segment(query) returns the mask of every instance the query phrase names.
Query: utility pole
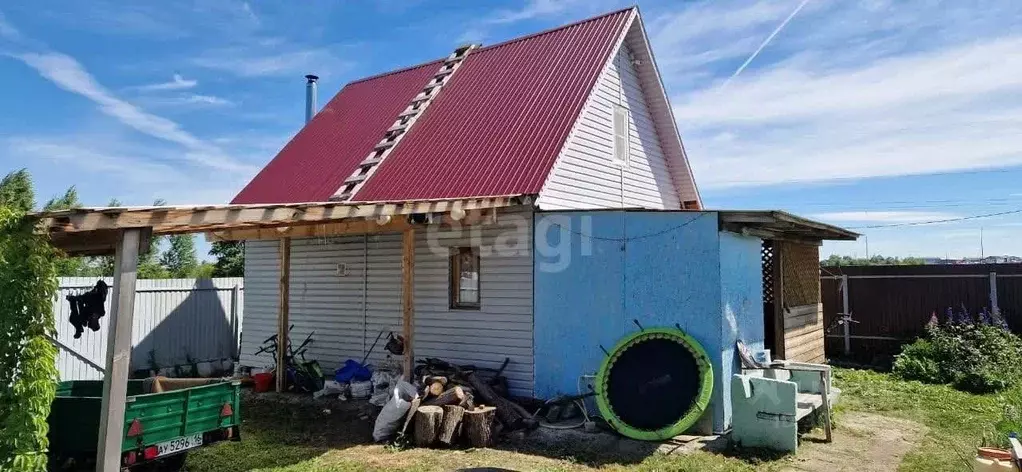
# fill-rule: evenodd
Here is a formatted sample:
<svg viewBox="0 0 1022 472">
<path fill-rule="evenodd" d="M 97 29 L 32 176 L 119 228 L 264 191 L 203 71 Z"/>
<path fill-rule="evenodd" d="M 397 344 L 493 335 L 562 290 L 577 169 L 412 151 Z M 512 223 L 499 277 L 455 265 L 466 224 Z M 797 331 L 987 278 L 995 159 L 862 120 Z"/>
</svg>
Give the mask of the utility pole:
<svg viewBox="0 0 1022 472">
<path fill-rule="evenodd" d="M 984 229 L 982 226 L 980 229 L 980 243 L 981 255 L 981 259 L 985 259 L 984 238 Z"/>
</svg>

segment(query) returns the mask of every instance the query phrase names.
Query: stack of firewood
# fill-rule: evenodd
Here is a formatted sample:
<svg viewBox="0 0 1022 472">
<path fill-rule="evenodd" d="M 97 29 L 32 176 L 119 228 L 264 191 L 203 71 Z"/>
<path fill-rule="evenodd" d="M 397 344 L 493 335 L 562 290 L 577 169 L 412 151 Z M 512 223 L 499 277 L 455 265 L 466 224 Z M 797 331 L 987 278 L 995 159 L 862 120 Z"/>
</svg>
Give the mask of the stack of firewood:
<svg viewBox="0 0 1022 472">
<path fill-rule="evenodd" d="M 434 358 L 419 361 L 414 373 L 416 384 L 420 391 L 420 397 L 412 402 L 401 433 L 407 437 L 410 431 L 414 444 L 421 447 L 450 446 L 463 437 L 466 443 L 474 447 L 487 447 L 500 432 L 524 429 L 534 429 L 538 424 L 526 410 L 508 398 L 506 378 L 502 374 L 508 363 L 508 358 L 499 369 L 478 368 L 474 366 L 453 364 Z"/>
</svg>

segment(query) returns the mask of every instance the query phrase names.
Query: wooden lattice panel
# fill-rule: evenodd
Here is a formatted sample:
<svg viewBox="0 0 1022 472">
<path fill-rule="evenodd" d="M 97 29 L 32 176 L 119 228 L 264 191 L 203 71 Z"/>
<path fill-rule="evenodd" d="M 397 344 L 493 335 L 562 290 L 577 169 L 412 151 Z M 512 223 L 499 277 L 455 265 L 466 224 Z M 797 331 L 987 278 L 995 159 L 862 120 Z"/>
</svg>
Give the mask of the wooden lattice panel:
<svg viewBox="0 0 1022 472">
<path fill-rule="evenodd" d="M 783 302 L 786 307 L 813 305 L 820 303 L 820 268 L 818 246 L 784 241 L 775 241 L 774 251 L 780 255 L 783 293 Z"/>
<path fill-rule="evenodd" d="M 774 300 L 774 266 L 775 262 L 774 251 L 774 246 L 772 240 L 764 240 L 761 247 L 762 267 L 763 303 L 772 303 Z"/>
</svg>

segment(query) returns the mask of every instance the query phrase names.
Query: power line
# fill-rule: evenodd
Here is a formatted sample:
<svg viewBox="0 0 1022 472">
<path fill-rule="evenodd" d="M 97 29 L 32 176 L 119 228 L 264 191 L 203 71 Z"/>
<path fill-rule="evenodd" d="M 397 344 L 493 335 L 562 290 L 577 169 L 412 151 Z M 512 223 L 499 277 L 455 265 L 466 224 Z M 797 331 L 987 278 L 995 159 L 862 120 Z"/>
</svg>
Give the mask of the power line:
<svg viewBox="0 0 1022 472">
<path fill-rule="evenodd" d="M 1013 214 L 1022 213 L 1022 209 L 1000 212 L 944 219 L 923 221 L 874 225 L 854 227 L 848 227 L 848 229 L 873 229 L 899 227 L 916 226 L 954 222 L 978 219 Z"/>
</svg>

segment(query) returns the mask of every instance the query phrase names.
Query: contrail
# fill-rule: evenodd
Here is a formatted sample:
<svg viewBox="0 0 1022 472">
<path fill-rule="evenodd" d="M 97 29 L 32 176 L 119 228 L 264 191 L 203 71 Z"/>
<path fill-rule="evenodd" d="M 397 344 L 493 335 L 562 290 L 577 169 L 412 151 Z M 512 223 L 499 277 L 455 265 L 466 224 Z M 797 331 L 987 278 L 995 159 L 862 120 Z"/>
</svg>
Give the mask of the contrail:
<svg viewBox="0 0 1022 472">
<path fill-rule="evenodd" d="M 775 37 L 800 11 L 810 0 L 803 0 L 788 16 L 759 46 L 734 73 L 721 85 L 720 90 L 724 89 L 728 84 L 742 72 Z"/>
</svg>

